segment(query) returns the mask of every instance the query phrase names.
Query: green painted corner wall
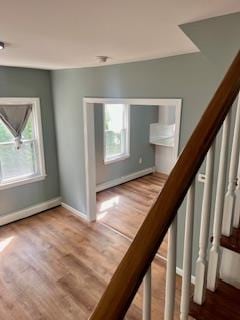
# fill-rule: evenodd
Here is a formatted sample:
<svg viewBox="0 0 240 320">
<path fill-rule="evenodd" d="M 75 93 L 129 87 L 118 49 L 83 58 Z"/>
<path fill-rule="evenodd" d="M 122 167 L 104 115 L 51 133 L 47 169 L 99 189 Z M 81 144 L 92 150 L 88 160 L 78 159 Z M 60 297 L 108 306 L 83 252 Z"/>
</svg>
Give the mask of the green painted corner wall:
<svg viewBox="0 0 240 320">
<path fill-rule="evenodd" d="M 59 186 L 57 154 L 53 108 L 51 84 L 49 71 L 30 69 L 7 67 L 0 67 L 0 97 L 39 97 L 41 105 L 41 112 L 43 131 L 44 148 L 47 176 L 44 181 L 36 182 L 29 184 L 0 191 L 0 215 L 10 213 L 47 201 L 60 195 Z"/>
</svg>

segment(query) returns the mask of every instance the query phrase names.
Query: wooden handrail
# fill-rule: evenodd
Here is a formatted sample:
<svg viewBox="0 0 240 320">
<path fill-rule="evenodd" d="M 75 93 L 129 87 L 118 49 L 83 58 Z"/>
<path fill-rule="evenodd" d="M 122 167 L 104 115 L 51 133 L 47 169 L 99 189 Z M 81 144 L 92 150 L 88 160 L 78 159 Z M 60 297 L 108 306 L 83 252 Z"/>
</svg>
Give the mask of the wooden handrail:
<svg viewBox="0 0 240 320">
<path fill-rule="evenodd" d="M 136 236 L 122 260 L 112 278 L 106 290 L 96 308 L 90 318 L 90 320 L 119 320 L 123 319 L 141 283 L 143 278 L 155 256 L 183 200 L 209 149 L 222 125 L 223 121 L 230 110 L 233 103 L 240 89 L 240 50 L 212 99 L 172 171 L 163 189 L 139 230 Z"/>
</svg>

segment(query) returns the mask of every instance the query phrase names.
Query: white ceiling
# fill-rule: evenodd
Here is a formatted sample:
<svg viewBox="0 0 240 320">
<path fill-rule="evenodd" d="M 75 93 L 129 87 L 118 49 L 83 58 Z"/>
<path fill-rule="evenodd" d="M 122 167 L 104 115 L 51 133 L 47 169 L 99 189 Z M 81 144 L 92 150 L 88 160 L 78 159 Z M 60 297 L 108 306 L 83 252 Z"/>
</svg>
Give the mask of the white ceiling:
<svg viewBox="0 0 240 320">
<path fill-rule="evenodd" d="M 0 65 L 19 66 L 53 69 L 64 68 L 70 68 L 99 65 L 95 57 L 99 55 L 106 55 L 111 57 L 108 63 L 118 63 L 162 57 L 198 51 L 196 47 L 177 25 L 211 17 L 240 11 L 240 0 L 234 0 L 145 0 L 5 0 L 0 0 L 0 41 L 5 41 L 7 45 L 6 49 L 0 51 Z"/>
</svg>

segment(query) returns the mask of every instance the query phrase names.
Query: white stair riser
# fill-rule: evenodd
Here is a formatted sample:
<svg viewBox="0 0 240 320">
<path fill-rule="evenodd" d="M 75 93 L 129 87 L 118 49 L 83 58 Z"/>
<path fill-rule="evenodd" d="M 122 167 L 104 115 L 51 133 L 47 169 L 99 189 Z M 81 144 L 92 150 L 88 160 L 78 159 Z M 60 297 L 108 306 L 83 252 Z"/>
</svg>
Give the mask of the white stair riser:
<svg viewBox="0 0 240 320">
<path fill-rule="evenodd" d="M 240 271 L 239 273 L 240 267 L 240 254 L 232 251 L 225 248 L 223 248 L 221 265 L 220 270 L 220 278 L 227 283 L 232 285 L 235 287 L 240 289 Z"/>
</svg>

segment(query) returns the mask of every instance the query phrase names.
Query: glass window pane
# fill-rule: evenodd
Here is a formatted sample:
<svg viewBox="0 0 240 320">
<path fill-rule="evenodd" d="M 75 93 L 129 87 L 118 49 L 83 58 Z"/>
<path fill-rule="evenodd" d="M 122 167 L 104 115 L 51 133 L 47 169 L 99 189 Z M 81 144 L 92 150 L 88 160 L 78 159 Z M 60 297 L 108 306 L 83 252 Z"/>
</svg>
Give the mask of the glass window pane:
<svg viewBox="0 0 240 320">
<path fill-rule="evenodd" d="M 118 154 L 121 154 L 121 134 L 119 133 L 114 132 L 114 131 L 109 130 L 105 132 L 106 149 L 106 153 L 107 157 L 111 157 Z"/>
<path fill-rule="evenodd" d="M 37 165 L 35 147 L 35 141 L 30 141 L 32 142 L 27 142 L 22 144 L 21 148 L 17 151 L 15 144 L 0 144 L 0 181 L 4 182 L 4 180 L 12 179 L 16 180 L 23 176 L 35 175 L 37 172 Z"/>
<path fill-rule="evenodd" d="M 128 152 L 126 149 L 127 145 L 126 141 L 127 137 L 126 122 L 126 116 L 127 106 L 122 104 L 105 104 L 105 121 L 104 125 L 105 133 L 105 159 L 109 159 L 113 158 L 117 156 L 123 155 Z"/>
<path fill-rule="evenodd" d="M 123 119 L 124 109 L 124 105 L 120 104 L 106 104 L 105 107 L 105 130 L 111 130 L 111 131 L 120 133 L 124 126 Z"/>
<path fill-rule="evenodd" d="M 34 139 L 33 122 L 33 120 L 32 111 L 29 117 L 28 121 L 22 134 L 22 138 L 28 140 Z"/>
<path fill-rule="evenodd" d="M 0 143 L 3 142 L 9 142 L 13 141 L 14 137 L 13 136 L 9 130 L 5 125 L 1 119 L 0 121 Z"/>
</svg>

